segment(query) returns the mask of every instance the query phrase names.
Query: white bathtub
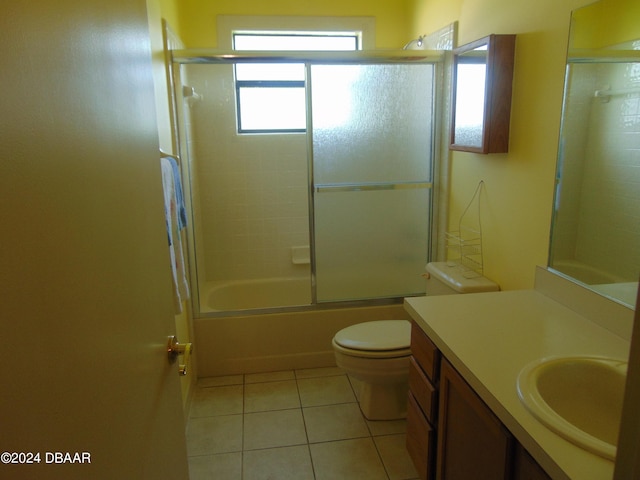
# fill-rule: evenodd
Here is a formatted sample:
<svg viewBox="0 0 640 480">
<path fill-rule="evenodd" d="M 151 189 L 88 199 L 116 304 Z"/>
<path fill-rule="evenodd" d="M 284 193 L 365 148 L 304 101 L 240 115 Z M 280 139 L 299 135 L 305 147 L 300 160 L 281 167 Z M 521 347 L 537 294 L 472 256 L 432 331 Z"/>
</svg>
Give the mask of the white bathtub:
<svg viewBox="0 0 640 480">
<path fill-rule="evenodd" d="M 301 311 L 295 311 L 240 315 L 229 315 L 219 312 L 210 317 L 194 318 L 194 352 L 198 377 L 266 372 L 335 366 L 335 359 L 331 342 L 336 331 L 359 322 L 388 319 L 411 319 L 401 303 L 383 306 L 309 309 Z"/>
<path fill-rule="evenodd" d="M 622 302 L 625 304 L 635 307 L 638 286 L 638 282 L 630 282 L 617 275 L 602 271 L 594 267 L 573 260 L 565 261 L 554 262 L 553 269 L 587 285 L 592 289 L 606 296 Z"/>
<path fill-rule="evenodd" d="M 237 281 L 233 281 L 219 284 L 212 284 L 209 290 L 201 293 L 201 312 L 214 312 L 272 308 L 276 307 L 309 305 L 311 301 L 311 287 L 309 278 L 302 277 L 298 278 L 273 278 Z"/>
<path fill-rule="evenodd" d="M 579 281 L 588 285 L 592 285 L 616 283 L 622 282 L 625 280 L 615 275 L 604 271 L 597 268 L 580 262 L 575 260 L 561 260 L 554 263 L 552 267 L 555 270 Z"/>
<path fill-rule="evenodd" d="M 199 318 L 194 318 L 194 352 L 199 377 L 335 366 L 335 361 L 331 341 L 337 331 L 347 326 L 366 321 L 388 319 L 410 319 L 401 304 L 343 308 L 319 308 L 307 307 L 285 311 L 269 308 L 290 305 L 311 305 L 310 280 L 303 278 L 276 278 L 263 280 L 251 280 L 209 285 L 209 289 L 201 292 L 201 310 Z M 245 314 L 237 311 L 248 310 Z"/>
</svg>

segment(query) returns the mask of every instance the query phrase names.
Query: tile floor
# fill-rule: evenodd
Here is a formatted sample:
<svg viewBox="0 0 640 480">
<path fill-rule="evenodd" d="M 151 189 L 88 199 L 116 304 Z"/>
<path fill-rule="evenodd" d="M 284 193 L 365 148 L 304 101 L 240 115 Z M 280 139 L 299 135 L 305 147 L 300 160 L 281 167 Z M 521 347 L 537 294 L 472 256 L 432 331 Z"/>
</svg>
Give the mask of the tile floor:
<svg viewBox="0 0 640 480">
<path fill-rule="evenodd" d="M 368 421 L 361 415 L 350 379 L 337 368 L 321 368 L 260 374 L 238 375 L 200 379 L 194 397 L 187 429 L 190 480 L 267 480 L 412 480 L 418 477 L 405 448 L 406 421 Z"/>
</svg>

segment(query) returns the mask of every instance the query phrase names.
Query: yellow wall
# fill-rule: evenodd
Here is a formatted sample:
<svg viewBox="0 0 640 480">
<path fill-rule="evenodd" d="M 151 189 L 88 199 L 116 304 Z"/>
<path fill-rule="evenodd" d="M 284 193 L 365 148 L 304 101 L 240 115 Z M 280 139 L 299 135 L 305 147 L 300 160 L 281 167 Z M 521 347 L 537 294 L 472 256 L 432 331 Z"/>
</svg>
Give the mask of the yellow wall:
<svg viewBox="0 0 640 480">
<path fill-rule="evenodd" d="M 482 224 L 484 236 L 485 274 L 506 289 L 529 288 L 533 285 L 535 266 L 547 262 L 557 145 L 561 111 L 565 60 L 571 11 L 593 2 L 589 0 L 414 0 L 395 1 L 333 0 L 308 4 L 287 0 L 238 2 L 230 0 L 207 2 L 200 0 L 181 0 L 175 9 L 176 0 L 149 0 L 159 2 L 173 14 L 180 25 L 176 29 L 188 47 L 216 47 L 216 14 L 259 15 L 319 15 L 328 16 L 351 15 L 376 16 L 377 48 L 397 48 L 418 35 L 432 32 L 454 21 L 459 21 L 459 44 L 464 44 L 492 33 L 513 33 L 518 34 L 514 80 L 510 149 L 508 154 L 485 156 L 461 152 L 452 153 L 450 177 L 450 228 L 455 229 L 457 220 L 473 193 L 478 181 L 484 180 L 486 186 L 482 200 Z"/>
<path fill-rule="evenodd" d="M 241 2 L 234 0 L 181 0 L 179 4 L 180 24 L 176 29 L 188 48 L 217 48 L 216 16 L 220 14 L 229 15 L 298 15 L 321 16 L 376 16 L 376 48 L 400 48 L 411 39 L 409 35 L 410 16 L 409 4 L 411 0 L 329 0 L 310 2 L 303 2 L 291 0 L 245 0 Z"/>
<path fill-rule="evenodd" d="M 181 14 L 179 4 L 179 0 L 151 0 L 157 4 L 162 17 L 167 21 L 174 31 L 179 27 Z"/>
<path fill-rule="evenodd" d="M 547 259 L 557 146 L 561 112 L 565 61 L 571 10 L 587 4 L 590 0 L 447 0 L 414 0 L 413 33 L 418 34 L 433 31 L 452 21 L 459 20 L 459 45 L 464 44 L 490 34 L 517 34 L 517 39 L 511 124 L 510 149 L 508 154 L 480 155 L 462 152 L 452 153 L 450 180 L 450 228 L 454 230 L 462 210 L 470 199 L 478 182 L 483 179 L 486 187 L 481 200 L 485 274 L 506 289 L 532 288 L 536 264 L 546 265 Z"/>
<path fill-rule="evenodd" d="M 603 48 L 623 43 L 640 37 L 640 26 L 638 22 L 640 15 L 640 3 L 636 0 L 603 0 L 579 11 L 576 15 L 574 20 L 575 30 L 581 33 L 573 36 L 573 48 Z"/>
</svg>

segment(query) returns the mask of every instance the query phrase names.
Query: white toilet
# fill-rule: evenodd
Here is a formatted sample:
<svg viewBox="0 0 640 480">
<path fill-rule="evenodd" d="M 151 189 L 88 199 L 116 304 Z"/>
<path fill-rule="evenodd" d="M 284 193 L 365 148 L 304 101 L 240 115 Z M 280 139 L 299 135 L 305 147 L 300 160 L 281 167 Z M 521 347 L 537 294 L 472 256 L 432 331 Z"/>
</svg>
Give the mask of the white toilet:
<svg viewBox="0 0 640 480">
<path fill-rule="evenodd" d="M 355 382 L 357 389 L 357 396 L 362 412 L 368 420 L 388 420 L 405 418 L 407 402 L 411 323 L 406 320 L 379 320 L 356 324 L 345 328 L 336 333 L 332 342 L 337 366 L 344 370 Z M 434 262 L 427 265 L 425 278 L 427 278 L 426 295 L 435 295 L 499 291 L 499 286 L 485 277 L 471 274 L 459 265 L 446 262 Z"/>
</svg>

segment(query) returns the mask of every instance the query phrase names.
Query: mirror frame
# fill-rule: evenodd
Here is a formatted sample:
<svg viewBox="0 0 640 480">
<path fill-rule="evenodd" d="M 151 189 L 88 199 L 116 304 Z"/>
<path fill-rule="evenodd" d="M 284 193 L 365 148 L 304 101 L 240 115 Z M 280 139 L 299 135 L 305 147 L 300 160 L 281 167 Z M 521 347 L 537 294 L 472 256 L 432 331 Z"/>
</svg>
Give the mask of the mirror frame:
<svg viewBox="0 0 640 480">
<path fill-rule="evenodd" d="M 499 35 L 494 34 L 454 49 L 452 101 L 450 150 L 464 151 L 484 154 L 508 152 L 511 105 L 516 35 Z M 481 146 L 469 145 L 456 141 L 456 99 L 459 95 L 457 91 L 457 71 L 464 54 L 486 45 L 487 49 L 485 91 L 484 96 L 484 115 L 481 136 Z"/>
</svg>

